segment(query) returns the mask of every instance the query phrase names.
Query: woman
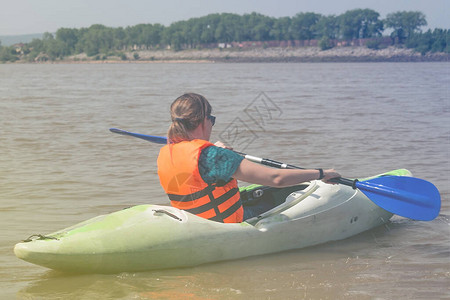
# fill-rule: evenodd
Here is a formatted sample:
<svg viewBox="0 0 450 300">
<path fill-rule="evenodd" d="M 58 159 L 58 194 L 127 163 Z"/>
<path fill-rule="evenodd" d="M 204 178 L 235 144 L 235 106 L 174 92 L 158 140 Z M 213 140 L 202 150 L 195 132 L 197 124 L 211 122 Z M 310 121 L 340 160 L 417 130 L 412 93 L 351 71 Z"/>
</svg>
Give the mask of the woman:
<svg viewBox="0 0 450 300">
<path fill-rule="evenodd" d="M 246 219 L 237 184 L 237 180 L 274 187 L 283 187 L 295 185 L 304 182 L 320 179 L 327 183 L 331 178 L 341 177 L 334 169 L 322 170 L 273 169 L 251 162 L 227 148 L 220 141 L 214 145 L 208 141 L 216 118 L 211 115 L 211 105 L 203 96 L 189 92 L 177 98 L 171 105 L 171 117 L 172 121 L 168 133 L 168 144 L 161 149 L 158 159 L 158 173 L 162 187 L 168 195 L 172 206 L 188 211 L 201 217 L 215 221 L 227 223 L 238 223 Z"/>
</svg>

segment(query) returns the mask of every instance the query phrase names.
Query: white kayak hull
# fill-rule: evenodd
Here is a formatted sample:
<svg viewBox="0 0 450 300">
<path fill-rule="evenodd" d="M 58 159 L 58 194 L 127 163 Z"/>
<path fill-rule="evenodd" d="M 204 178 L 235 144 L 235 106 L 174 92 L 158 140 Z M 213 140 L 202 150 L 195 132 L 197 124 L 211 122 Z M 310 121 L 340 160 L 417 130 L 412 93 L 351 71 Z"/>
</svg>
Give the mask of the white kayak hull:
<svg viewBox="0 0 450 300">
<path fill-rule="evenodd" d="M 173 207 L 154 205 L 140 205 L 106 215 L 100 216 L 51 234 L 16 244 L 14 251 L 16 256 L 26 261 L 49 268 L 70 272 L 97 273 L 114 273 L 128 271 L 139 271 L 194 266 L 211 262 L 222 261 L 307 247 L 327 242 L 345 239 L 388 222 L 392 214 L 377 206 L 359 191 L 343 185 L 330 185 L 314 180 L 302 190 L 290 194 L 286 199 L 285 203 L 259 216 L 242 223 L 228 224 L 209 221 Z M 395 175 L 410 176 L 407 170 L 397 170 Z"/>
</svg>

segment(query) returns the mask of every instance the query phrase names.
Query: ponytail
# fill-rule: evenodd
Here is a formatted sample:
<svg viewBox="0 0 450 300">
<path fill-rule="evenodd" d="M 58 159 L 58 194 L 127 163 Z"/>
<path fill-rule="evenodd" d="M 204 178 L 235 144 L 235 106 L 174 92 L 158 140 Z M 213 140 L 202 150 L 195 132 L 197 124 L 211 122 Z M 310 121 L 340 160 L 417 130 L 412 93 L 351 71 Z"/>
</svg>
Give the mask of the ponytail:
<svg viewBox="0 0 450 300">
<path fill-rule="evenodd" d="M 172 123 L 169 128 L 168 133 L 168 143 L 177 143 L 183 141 L 192 139 L 190 133 L 202 123 L 206 117 L 211 114 L 211 106 L 204 96 L 193 93 L 188 93 L 179 97 L 172 103 L 170 108 Z"/>
</svg>

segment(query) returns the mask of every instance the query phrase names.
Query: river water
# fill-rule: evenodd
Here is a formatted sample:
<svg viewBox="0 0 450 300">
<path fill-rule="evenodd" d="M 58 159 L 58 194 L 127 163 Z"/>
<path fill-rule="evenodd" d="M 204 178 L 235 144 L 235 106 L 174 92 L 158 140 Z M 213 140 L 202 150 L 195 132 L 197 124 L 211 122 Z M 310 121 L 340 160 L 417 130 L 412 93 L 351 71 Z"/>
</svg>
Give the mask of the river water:
<svg viewBox="0 0 450 300">
<path fill-rule="evenodd" d="M 450 298 L 450 205 L 449 200 L 450 180 L 450 63 L 375 63 L 261 64 L 155 64 L 24 64 L 0 65 L 0 275 L 1 299 L 347 299 L 429 299 Z M 105 214 L 136 204 L 157 204 L 168 203 L 157 178 L 156 161 L 159 145 L 110 133 L 107 129 L 114 127 L 154 135 L 165 135 L 169 122 L 168 105 L 178 96 L 189 91 L 201 93 L 210 100 L 217 119 L 212 138 L 232 144 L 236 150 L 305 167 L 333 167 L 346 177 L 367 176 L 398 168 L 407 168 L 417 177 L 428 180 L 437 186 L 442 196 L 441 214 L 431 222 L 415 221 L 396 216 L 386 225 L 345 240 L 309 248 L 183 269 L 107 275 L 70 275 L 50 270 L 21 261 L 13 255 L 14 244 L 31 235 L 49 233 L 101 214 Z"/>
</svg>

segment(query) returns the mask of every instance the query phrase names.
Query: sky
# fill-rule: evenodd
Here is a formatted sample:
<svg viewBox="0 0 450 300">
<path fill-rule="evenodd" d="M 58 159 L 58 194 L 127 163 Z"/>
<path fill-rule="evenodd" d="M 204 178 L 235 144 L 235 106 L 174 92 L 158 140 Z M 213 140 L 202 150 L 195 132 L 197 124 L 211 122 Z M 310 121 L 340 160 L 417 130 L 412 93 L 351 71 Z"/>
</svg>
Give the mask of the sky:
<svg viewBox="0 0 450 300">
<path fill-rule="evenodd" d="M 246 13 L 257 12 L 267 16 L 276 17 L 293 16 L 300 12 L 313 12 L 325 15 L 339 15 L 348 10 L 359 8 L 370 8 L 380 13 L 380 19 L 385 18 L 388 13 L 399 11 L 420 11 L 424 13 L 428 24 L 428 28 L 437 28 L 450 29 L 450 0 L 0 0 L 0 35 L 17 35 L 49 32 L 54 33 L 60 28 L 77 28 L 88 27 L 94 24 L 101 24 L 112 27 L 125 27 L 145 23 L 169 25 L 174 22 L 191 18 L 204 16 L 213 13 L 236 13 L 241 15 Z"/>
</svg>

